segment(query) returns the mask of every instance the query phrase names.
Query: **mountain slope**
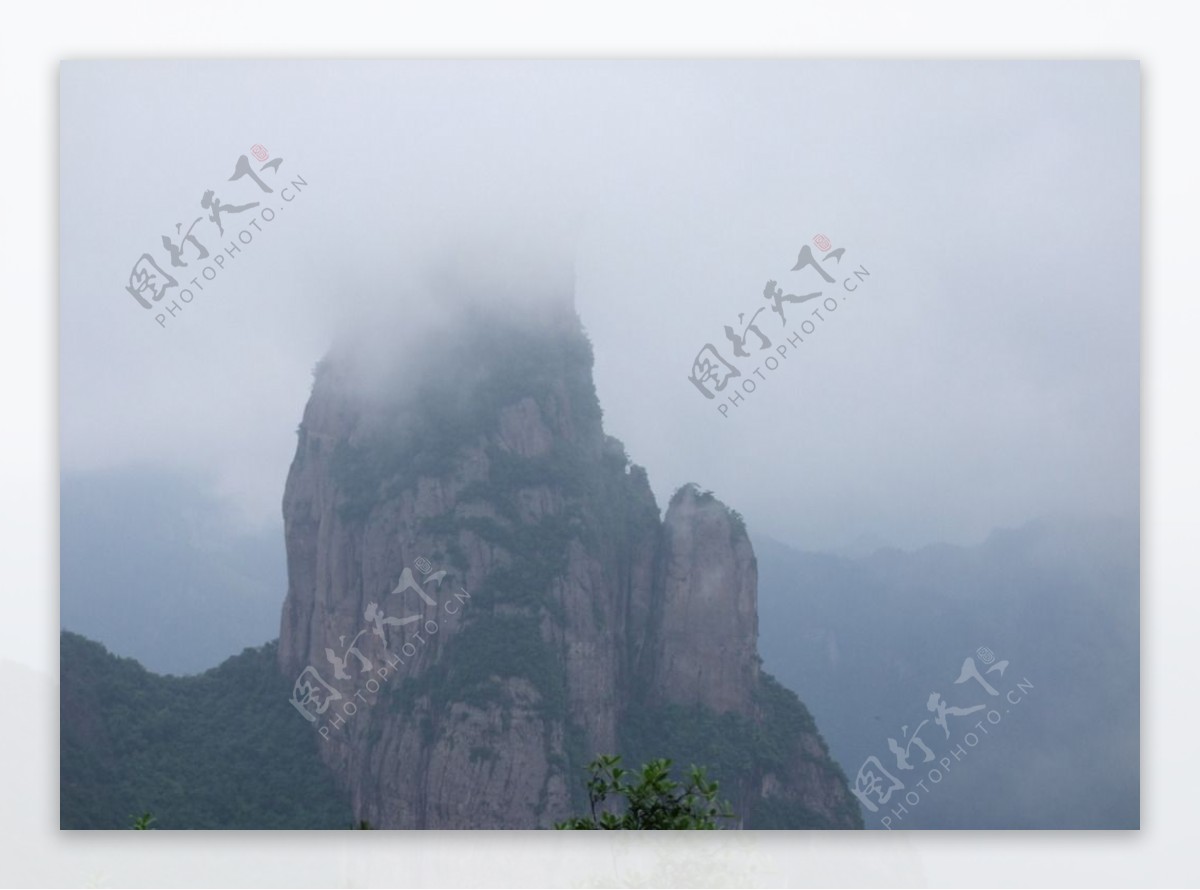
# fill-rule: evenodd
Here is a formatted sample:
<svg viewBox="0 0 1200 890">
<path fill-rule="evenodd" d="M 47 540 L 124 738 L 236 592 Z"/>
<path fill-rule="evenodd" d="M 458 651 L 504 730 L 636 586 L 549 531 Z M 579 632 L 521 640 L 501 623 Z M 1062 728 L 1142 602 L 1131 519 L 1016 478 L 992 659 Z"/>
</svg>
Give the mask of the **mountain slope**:
<svg viewBox="0 0 1200 890">
<path fill-rule="evenodd" d="M 318 757 L 313 737 L 294 731 L 295 711 L 287 704 L 287 685 L 277 673 L 275 644 L 249 649 L 201 675 L 184 678 L 151 674 L 132 659 L 114 657 L 101 645 L 69 632 L 61 633 L 60 826 L 66 829 L 130 829 L 134 816 L 149 811 L 156 817 L 155 828 L 194 829 L 349 828 L 352 820 L 348 802 Z"/>
</svg>

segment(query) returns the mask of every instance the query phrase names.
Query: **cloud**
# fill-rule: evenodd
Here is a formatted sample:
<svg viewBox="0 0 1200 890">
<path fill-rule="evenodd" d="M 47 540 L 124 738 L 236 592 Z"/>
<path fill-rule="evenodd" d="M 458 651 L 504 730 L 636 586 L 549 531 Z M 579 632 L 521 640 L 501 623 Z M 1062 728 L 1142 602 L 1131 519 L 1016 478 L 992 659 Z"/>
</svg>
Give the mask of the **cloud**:
<svg viewBox="0 0 1200 890">
<path fill-rule="evenodd" d="M 479 62 L 317 63 L 75 62 L 62 66 L 61 458 L 67 471 L 155 464 L 200 474 L 250 522 L 274 522 L 314 364 L 341 333 L 357 325 L 386 331 L 398 355 L 416 348 L 456 306 L 429 286 L 431 269 L 458 276 L 465 287 L 502 301 L 524 295 L 570 262 L 577 305 L 597 351 L 597 380 L 608 428 L 648 470 L 660 502 L 683 481 L 695 480 L 745 514 L 749 526 L 806 548 L 839 546 L 867 533 L 899 545 L 978 540 L 991 528 L 1054 512 L 1136 514 L 1138 486 L 1139 83 L 1133 63 Z M 707 341 L 727 350 L 723 328 L 767 306 L 761 294 L 766 279 L 797 285 L 795 254 L 821 231 L 871 276 L 726 419 L 686 381 L 693 357 Z M 234 226 L 207 245 L 225 264 L 164 327 L 123 291 L 133 261 L 197 216 L 207 188 L 229 202 L 257 200 L 277 213 L 241 245 Z M 234 161 L 258 141 L 279 159 L 279 182 L 303 179 L 289 203 L 230 177 Z M 773 349 L 795 333 L 763 311 Z"/>
</svg>

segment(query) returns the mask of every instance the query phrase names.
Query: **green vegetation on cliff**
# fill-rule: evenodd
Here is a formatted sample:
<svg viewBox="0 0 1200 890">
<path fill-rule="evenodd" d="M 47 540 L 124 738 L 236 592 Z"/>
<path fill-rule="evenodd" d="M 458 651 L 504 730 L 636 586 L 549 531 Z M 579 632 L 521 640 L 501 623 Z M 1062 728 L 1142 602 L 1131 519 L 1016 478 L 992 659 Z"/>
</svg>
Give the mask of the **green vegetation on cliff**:
<svg viewBox="0 0 1200 890">
<path fill-rule="evenodd" d="M 628 763 L 644 763 L 662 756 L 680 764 L 705 764 L 709 774 L 728 794 L 740 788 L 751 792 L 748 811 L 734 814 L 746 818 L 746 829 L 784 829 L 861 828 L 863 824 L 858 805 L 850 794 L 835 815 L 837 825 L 831 826 L 827 815 L 807 808 L 798 800 L 774 796 L 758 796 L 762 778 L 770 773 L 781 779 L 800 761 L 827 775 L 834 783 L 846 784 L 844 773 L 832 759 L 811 715 L 796 695 L 778 683 L 772 676 L 760 671 L 755 704 L 760 718 L 755 720 L 732 713 L 719 714 L 700 706 L 631 707 L 623 724 L 622 750 Z M 821 752 L 816 756 L 803 751 L 799 742 L 804 735 L 815 739 Z"/>
</svg>

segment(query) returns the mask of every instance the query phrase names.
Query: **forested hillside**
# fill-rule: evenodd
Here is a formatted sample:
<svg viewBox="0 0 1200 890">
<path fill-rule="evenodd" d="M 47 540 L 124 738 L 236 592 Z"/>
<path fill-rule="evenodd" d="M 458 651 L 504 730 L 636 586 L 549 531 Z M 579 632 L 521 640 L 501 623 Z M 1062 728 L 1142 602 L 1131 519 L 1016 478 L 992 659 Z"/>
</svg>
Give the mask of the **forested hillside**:
<svg viewBox="0 0 1200 890">
<path fill-rule="evenodd" d="M 68 631 L 61 634 L 61 827 L 72 829 L 131 828 L 135 816 L 148 811 L 155 816 L 154 828 L 230 829 L 349 828 L 352 822 L 348 801 L 316 754 L 317 737 L 298 718 L 289 701 L 290 686 L 278 675 L 275 642 L 246 650 L 204 674 L 184 678 L 151 674 L 133 659 L 115 657 L 99 644 Z"/>
</svg>

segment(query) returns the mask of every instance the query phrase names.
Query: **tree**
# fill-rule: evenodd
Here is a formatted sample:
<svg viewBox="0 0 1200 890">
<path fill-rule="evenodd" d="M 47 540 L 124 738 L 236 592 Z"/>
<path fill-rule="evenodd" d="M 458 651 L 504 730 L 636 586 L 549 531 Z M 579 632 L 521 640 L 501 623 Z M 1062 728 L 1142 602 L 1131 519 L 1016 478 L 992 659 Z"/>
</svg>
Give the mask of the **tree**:
<svg viewBox="0 0 1200 890">
<path fill-rule="evenodd" d="M 555 825 L 558 830 L 710 830 L 719 828 L 716 820 L 733 818 L 728 802 L 717 801 L 718 782 L 707 780 L 704 768 L 692 766 L 685 785 L 670 779 L 671 760 L 665 759 L 654 760 L 643 766 L 640 773 L 633 772 L 636 782 L 628 781 L 630 771 L 620 767 L 620 756 L 601 755 L 588 766 L 591 777 L 587 783 L 591 814 L 583 817 L 574 817 Z M 624 814 L 604 807 L 610 797 L 626 799 Z"/>
<path fill-rule="evenodd" d="M 151 825 L 156 819 L 150 812 L 146 812 L 134 818 L 133 830 L 152 830 Z"/>
</svg>

